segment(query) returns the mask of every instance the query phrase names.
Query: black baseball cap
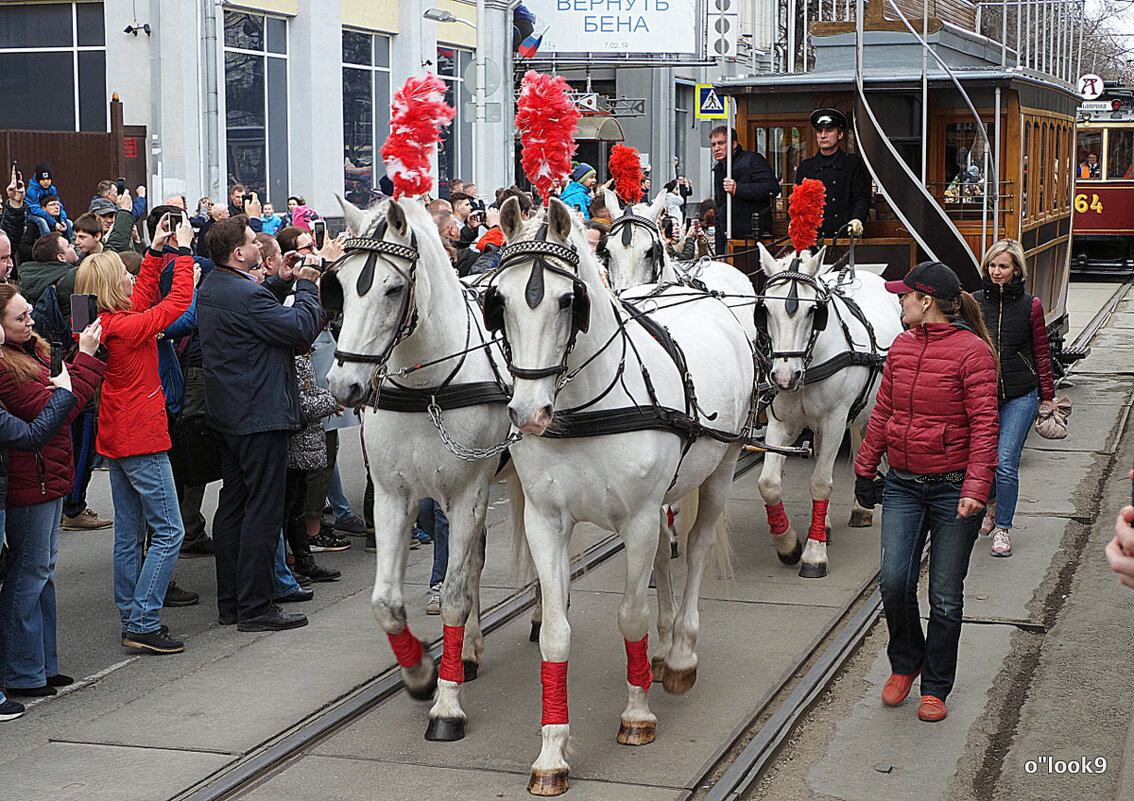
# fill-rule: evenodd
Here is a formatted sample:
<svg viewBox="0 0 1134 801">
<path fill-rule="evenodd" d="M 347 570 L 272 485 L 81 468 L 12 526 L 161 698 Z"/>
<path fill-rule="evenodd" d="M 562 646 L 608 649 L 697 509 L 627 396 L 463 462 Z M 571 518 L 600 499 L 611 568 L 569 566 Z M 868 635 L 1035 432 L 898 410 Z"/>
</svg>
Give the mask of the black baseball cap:
<svg viewBox="0 0 1134 801">
<path fill-rule="evenodd" d="M 814 111 L 810 116 L 810 123 L 813 128 L 817 129 L 831 127 L 835 127 L 845 130 L 848 128 L 848 122 L 846 116 L 841 112 L 836 109 L 830 108 L 822 108 Z"/>
<path fill-rule="evenodd" d="M 953 270 L 943 263 L 928 261 L 917 264 L 902 280 L 885 282 L 885 287 L 890 293 L 900 294 L 917 291 L 940 300 L 953 300 L 960 295 L 962 288 L 959 279 Z"/>
</svg>

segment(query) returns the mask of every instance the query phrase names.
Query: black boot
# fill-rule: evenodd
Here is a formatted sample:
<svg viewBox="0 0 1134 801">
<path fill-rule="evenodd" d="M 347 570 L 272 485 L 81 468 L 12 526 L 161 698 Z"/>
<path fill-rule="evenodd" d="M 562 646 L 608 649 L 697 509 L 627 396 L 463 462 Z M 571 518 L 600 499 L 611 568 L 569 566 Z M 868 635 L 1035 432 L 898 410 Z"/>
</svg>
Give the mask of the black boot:
<svg viewBox="0 0 1134 801">
<path fill-rule="evenodd" d="M 336 581 L 340 579 L 341 575 L 340 571 L 328 568 L 318 565 L 310 554 L 306 554 L 308 555 L 295 557 L 295 563 L 292 568 L 292 572 L 309 578 L 315 581 Z"/>
<path fill-rule="evenodd" d="M 315 581 L 334 581 L 341 578 L 340 571 L 326 568 L 317 564 L 314 559 L 310 547 L 310 539 L 307 535 L 304 518 L 300 515 L 285 520 L 284 530 L 286 539 L 294 557 L 294 564 L 291 569 L 293 573 L 299 576 L 304 576 Z"/>
</svg>

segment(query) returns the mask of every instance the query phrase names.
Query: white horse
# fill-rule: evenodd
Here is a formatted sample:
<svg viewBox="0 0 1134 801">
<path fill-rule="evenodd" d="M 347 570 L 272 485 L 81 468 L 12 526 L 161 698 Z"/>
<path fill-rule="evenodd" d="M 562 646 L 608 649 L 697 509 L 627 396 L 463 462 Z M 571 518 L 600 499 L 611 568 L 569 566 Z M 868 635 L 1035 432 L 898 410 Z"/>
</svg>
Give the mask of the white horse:
<svg viewBox="0 0 1134 801">
<path fill-rule="evenodd" d="M 825 248 L 813 255 L 808 251 L 778 261 L 760 244 L 761 263 L 767 277 L 762 312 L 771 346 L 768 376 L 776 395 L 768 411 L 766 438 L 768 445 L 791 445 L 806 427 L 814 433 L 815 462 L 810 481 L 812 516 L 806 548 L 802 548 L 801 577 L 818 578 L 827 575 L 827 509 L 833 486 L 833 466 L 846 428 L 866 423 L 874 406 L 882 358 L 902 328 L 897 297 L 885 290 L 881 277 L 861 270 L 842 283 L 838 273 L 820 276 Z M 757 484 L 765 504 L 778 556 L 786 565 L 800 561 L 801 550 L 798 535 L 784 512 L 782 502 L 782 473 L 784 456 L 768 452 Z M 872 514 L 855 502 L 850 525 L 870 526 Z"/>
<path fill-rule="evenodd" d="M 697 404 L 687 408 L 687 391 L 681 372 L 657 340 L 606 289 L 580 227 L 564 205 L 554 198 L 542 219 L 523 222 L 517 201 L 509 199 L 500 213 L 507 244 L 496 281 L 484 297 L 486 325 L 502 330 L 515 387 L 509 415 L 526 436 L 510 450 L 524 489 L 526 538 L 543 590 L 543 623 L 540 639 L 543 690 L 542 749 L 531 770 L 529 792 L 552 796 L 568 789 L 566 675 L 571 631 L 567 618 L 569 567 L 568 541 L 575 524 L 584 520 L 620 534 L 627 547 L 627 578 L 617 623 L 626 642 L 628 703 L 621 716 L 618 740 L 624 744 L 642 745 L 655 739 L 656 719 L 646 701 L 652 680 L 647 641 L 648 618 L 647 587 L 652 560 L 658 576 L 660 650 L 664 664 L 663 686 L 670 692 L 686 692 L 695 681 L 698 661 L 694 648 L 699 626 L 698 600 L 703 571 L 716 539 L 716 522 L 724 510 L 740 446 L 725 434 L 743 431 L 751 411 L 753 379 L 751 344 L 730 310 L 714 298 L 660 309 L 654 315 L 682 346 L 695 387 Z M 688 571 L 680 608 L 677 612 L 667 586 L 669 554 L 658 550 L 659 508 L 699 487 L 701 500 L 686 552 Z M 714 428 L 721 438 L 705 435 L 690 441 L 669 429 L 665 416 Z"/>
<path fill-rule="evenodd" d="M 734 310 L 751 341 L 756 339 L 753 314 L 756 297 L 752 283 L 745 274 L 728 263 L 702 259 L 680 270 L 670 256 L 660 235 L 659 224 L 665 214 L 665 190 L 659 193 L 652 204 L 620 205 L 616 194 L 604 189 L 606 206 L 612 217 L 611 231 L 604 246 L 608 255 L 606 267 L 611 289 L 629 299 L 648 293 L 656 284 L 698 281 L 708 290 L 721 293 L 725 304 Z"/>
<path fill-rule="evenodd" d="M 342 201 L 346 224 L 357 237 L 347 240 L 347 255 L 321 279 L 324 306 L 343 309 L 344 321 L 327 384 L 343 406 L 367 405 L 363 415 L 364 445 L 375 490 L 376 576 L 371 602 L 374 615 L 388 635 L 409 694 L 425 701 L 436 691 L 425 739 L 454 741 L 463 737 L 467 717 L 460 704 L 460 685 L 476 676 L 484 641 L 479 624 L 479 583 L 484 560 L 484 531 L 489 489 L 499 460 L 458 458 L 443 444 L 438 425 L 464 447 L 487 449 L 507 439 L 509 430 L 503 367 L 494 365 L 492 348 L 478 347 L 489 341 L 476 298 L 461 285 L 442 246 L 435 224 L 421 203 L 389 201 L 368 212 Z M 411 522 L 421 497 L 435 498 L 449 519 L 448 565 L 441 594 L 444 642 L 440 673 L 407 626 L 403 589 Z M 434 398 L 437 424 L 427 408 Z"/>
</svg>

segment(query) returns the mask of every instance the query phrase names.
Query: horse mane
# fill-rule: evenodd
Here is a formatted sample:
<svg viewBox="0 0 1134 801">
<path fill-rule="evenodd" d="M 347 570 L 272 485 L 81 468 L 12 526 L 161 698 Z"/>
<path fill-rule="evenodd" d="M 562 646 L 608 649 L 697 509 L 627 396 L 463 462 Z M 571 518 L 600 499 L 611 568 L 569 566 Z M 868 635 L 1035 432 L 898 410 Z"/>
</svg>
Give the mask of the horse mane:
<svg viewBox="0 0 1134 801">
<path fill-rule="evenodd" d="M 571 228 L 567 244 L 573 245 L 579 256 L 578 276 L 586 282 L 602 285 L 598 260 L 592 252 L 585 238 L 581 216 L 570 213 Z M 540 209 L 538 214 L 523 222 L 519 234 L 516 238 L 509 240 L 509 243 L 534 240 L 540 227 L 546 220 L 547 207 Z"/>
<path fill-rule="evenodd" d="M 449 258 L 441 242 L 439 233 L 434 222 L 420 199 L 403 197 L 398 203 L 405 214 L 410 228 L 417 235 L 417 247 L 422 261 L 429 259 L 438 260 L 445 264 L 449 264 Z M 391 199 L 386 198 L 362 212 L 364 221 L 356 235 L 362 237 L 373 236 L 380 223 L 386 219 Z"/>
</svg>

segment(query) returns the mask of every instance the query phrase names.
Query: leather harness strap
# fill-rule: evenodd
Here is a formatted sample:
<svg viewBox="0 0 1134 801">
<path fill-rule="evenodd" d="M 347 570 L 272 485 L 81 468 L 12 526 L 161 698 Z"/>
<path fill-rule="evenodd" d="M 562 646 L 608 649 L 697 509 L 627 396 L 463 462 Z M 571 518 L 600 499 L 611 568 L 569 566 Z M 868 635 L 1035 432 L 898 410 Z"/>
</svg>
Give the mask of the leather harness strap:
<svg viewBox="0 0 1134 801">
<path fill-rule="evenodd" d="M 375 393 L 374 407 L 386 411 L 410 413 L 426 413 L 432 404 L 444 411 L 484 404 L 509 403 L 512 397 L 495 381 L 482 381 L 431 387 L 413 388 L 396 385 L 385 386 Z"/>
</svg>

